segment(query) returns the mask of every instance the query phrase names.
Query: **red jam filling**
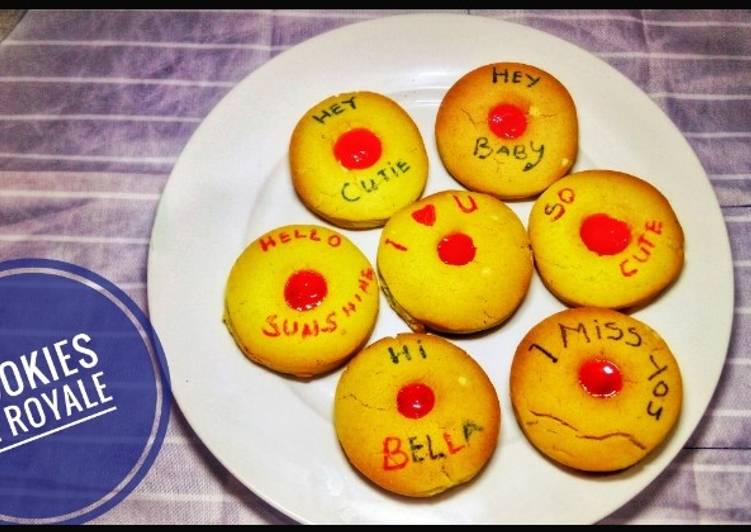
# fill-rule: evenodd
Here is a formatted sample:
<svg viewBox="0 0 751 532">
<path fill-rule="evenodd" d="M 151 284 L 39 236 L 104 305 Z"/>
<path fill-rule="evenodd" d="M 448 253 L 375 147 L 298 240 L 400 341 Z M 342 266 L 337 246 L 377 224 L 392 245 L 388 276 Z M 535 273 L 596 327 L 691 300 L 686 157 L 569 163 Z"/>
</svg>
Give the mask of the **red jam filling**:
<svg viewBox="0 0 751 532">
<path fill-rule="evenodd" d="M 516 106 L 509 104 L 498 104 L 489 111 L 488 118 L 488 123 L 492 132 L 499 137 L 509 139 L 513 139 L 517 138 L 523 134 L 527 127 L 527 121 L 525 113 Z"/>
<path fill-rule="evenodd" d="M 292 309 L 299 311 L 308 311 L 318 306 L 327 295 L 327 284 L 323 276 L 318 272 L 311 270 L 301 270 L 291 274 L 285 285 L 284 292 L 284 296 L 287 303 Z"/>
<path fill-rule="evenodd" d="M 459 232 L 445 236 L 439 243 L 437 247 L 437 251 L 440 259 L 445 263 L 450 265 L 461 266 L 471 262 L 474 258 L 476 253 L 476 249 L 471 238 L 467 235 Z"/>
<path fill-rule="evenodd" d="M 363 128 L 356 128 L 344 133 L 339 137 L 334 146 L 334 154 L 337 160 L 345 167 L 349 169 L 365 169 L 375 164 L 380 158 L 382 154 L 382 147 L 380 139 L 370 130 Z"/>
<path fill-rule="evenodd" d="M 597 397 L 609 397 L 615 395 L 622 389 L 623 383 L 622 375 L 620 370 L 613 362 L 600 358 L 594 358 L 583 363 L 579 370 L 579 381 L 583 388 L 591 395 Z"/>
<path fill-rule="evenodd" d="M 404 416 L 411 419 L 418 419 L 423 417 L 429 413 L 433 408 L 435 403 L 435 397 L 431 388 L 421 383 L 411 383 L 402 387 L 397 394 L 397 407 L 399 412 Z"/>
<path fill-rule="evenodd" d="M 611 217 L 603 213 L 597 213 L 586 218 L 583 222 L 580 228 L 580 237 L 589 250 L 601 255 L 614 255 L 619 253 L 626 249 L 630 243 L 632 237 L 631 232 L 628 226 L 625 222 Z"/>
</svg>

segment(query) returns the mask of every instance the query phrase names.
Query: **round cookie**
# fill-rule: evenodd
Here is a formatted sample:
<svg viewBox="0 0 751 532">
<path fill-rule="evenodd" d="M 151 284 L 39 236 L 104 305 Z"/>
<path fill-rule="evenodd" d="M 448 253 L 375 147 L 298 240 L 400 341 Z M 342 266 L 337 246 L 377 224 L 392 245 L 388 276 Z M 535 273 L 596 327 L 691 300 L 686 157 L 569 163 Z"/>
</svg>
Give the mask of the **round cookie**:
<svg viewBox="0 0 751 532">
<path fill-rule="evenodd" d="M 289 158 L 294 187 L 304 204 L 316 214 L 336 225 L 348 228 L 368 228 L 382 226 L 393 213 L 419 198 L 425 186 L 428 170 L 428 159 L 419 130 L 407 113 L 394 101 L 380 94 L 365 91 L 347 93 L 329 97 L 308 110 L 295 127 L 290 143 Z"/>
<path fill-rule="evenodd" d="M 395 338 L 384 338 L 369 346 L 351 360 L 339 379 L 335 397 L 334 420 L 337 437 L 350 462 L 365 476 L 386 490 L 412 497 L 428 497 L 470 480 L 480 471 L 495 450 L 500 428 L 500 405 L 493 385 L 481 367 L 466 352 L 441 337 L 421 334 L 400 334 Z"/>
<path fill-rule="evenodd" d="M 451 87 L 443 99 L 437 114 L 435 132 L 439 154 L 448 172 L 458 181 L 469 189 L 492 194 L 502 199 L 520 199 L 535 196 L 569 171 L 576 159 L 578 148 L 578 122 L 574 102 L 565 87 L 550 74 L 533 66 L 517 63 L 495 63 L 478 68 L 466 74 Z"/>
<path fill-rule="evenodd" d="M 645 324 L 631 317 L 609 309 L 584 307 L 566 310 L 548 317 L 530 330 L 517 348 L 510 372 L 510 394 L 517 420 L 529 441 L 542 453 L 561 464 L 584 471 L 601 472 L 621 470 L 641 460 L 665 439 L 679 417 L 682 400 L 682 381 L 678 364 L 662 338 Z"/>
<path fill-rule="evenodd" d="M 538 271 L 547 287 L 560 299 L 570 305 L 626 308 L 648 303 L 679 275 L 684 261 L 684 239 L 682 229 L 667 199 L 649 183 L 625 173 L 603 170 L 590 170 L 569 175 L 555 183 L 538 198 L 530 213 L 528 228 Z"/>
<path fill-rule="evenodd" d="M 277 228 L 265 234 L 248 245 L 233 265 L 226 285 L 224 322 L 238 345 L 248 358 L 271 369 L 301 377 L 308 377 L 326 372 L 341 364 L 367 342 L 375 323 L 379 302 L 378 285 L 375 272 L 362 252 L 344 236 L 327 228 L 315 225 L 290 225 Z"/>
<path fill-rule="evenodd" d="M 526 231 L 516 214 L 500 200 L 488 195 L 463 191 L 444 191 L 426 197 L 393 216 L 383 229 L 378 250 L 377 261 L 382 287 L 390 304 L 414 331 L 423 332 L 426 327 L 443 332 L 470 333 L 494 327 L 508 318 L 522 302 L 528 290 L 533 269 L 533 260 Z"/>
</svg>

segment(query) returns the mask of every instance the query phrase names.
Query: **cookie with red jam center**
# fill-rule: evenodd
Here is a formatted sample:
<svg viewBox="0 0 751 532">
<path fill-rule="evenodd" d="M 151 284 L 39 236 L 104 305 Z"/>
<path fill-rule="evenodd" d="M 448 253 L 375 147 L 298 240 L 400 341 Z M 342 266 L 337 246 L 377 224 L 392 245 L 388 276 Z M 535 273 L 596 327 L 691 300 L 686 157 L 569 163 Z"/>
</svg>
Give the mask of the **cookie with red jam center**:
<svg viewBox="0 0 751 532">
<path fill-rule="evenodd" d="M 650 302 L 679 276 L 684 262 L 684 235 L 680 224 L 668 200 L 653 186 L 640 178 L 625 173 L 605 170 L 589 170 L 572 174 L 556 182 L 537 199 L 530 213 L 528 228 L 537 268 L 546 286 L 560 299 L 570 305 L 603 307 L 619 309 L 638 306 Z"/>
<path fill-rule="evenodd" d="M 276 371 L 302 377 L 309 377 L 326 372 L 342 364 L 366 343 L 373 329 L 378 312 L 379 296 L 377 276 L 366 257 L 352 242 L 338 232 L 316 225 L 292 225 L 277 228 L 261 236 L 249 244 L 234 263 L 226 285 L 224 322 L 241 350 L 251 360 Z"/>
<path fill-rule="evenodd" d="M 581 307 L 554 314 L 533 327 L 518 346 L 512 364 L 510 376 L 510 394 L 517 421 L 529 441 L 542 453 L 554 461 L 576 469 L 595 472 L 617 471 L 631 466 L 644 458 L 667 438 L 679 417 L 682 401 L 682 380 L 678 363 L 665 342 L 658 333 L 642 322 L 613 310 L 589 307 Z"/>
<path fill-rule="evenodd" d="M 487 65 L 467 73 L 450 88 L 442 101 L 436 118 L 435 133 L 439 154 L 447 170 L 456 180 L 469 189 L 490 194 L 502 199 L 520 199 L 536 196 L 556 180 L 568 173 L 575 161 L 578 148 L 578 123 L 575 105 L 566 88 L 552 75 L 531 65 L 504 62 Z"/>
<path fill-rule="evenodd" d="M 532 256 L 526 231 L 518 217 L 507 205 L 490 195 L 456 190 L 440 192 L 422 199 L 393 216 L 383 229 L 378 250 L 377 261 L 382 287 L 389 302 L 414 331 L 423 332 L 426 328 L 453 333 L 468 333 L 489 329 L 505 321 L 522 302 L 528 290 L 533 270 Z"/>
<path fill-rule="evenodd" d="M 392 214 L 420 197 L 425 186 L 428 170 L 428 159 L 420 132 L 406 111 L 390 98 L 373 92 L 359 91 L 332 96 L 316 104 L 305 113 L 296 125 L 291 138 L 289 150 L 290 169 L 295 190 L 305 205 L 317 215 L 338 226 L 348 228 L 368 228 L 382 226 Z"/>
<path fill-rule="evenodd" d="M 379 486 L 394 493 L 414 497 L 428 497 L 469 481 L 484 467 L 496 448 L 500 427 L 500 406 L 494 387 L 482 368 L 464 351 L 441 337 L 421 334 L 401 334 L 394 338 L 384 338 L 367 347 L 350 361 L 341 376 L 336 389 L 334 418 L 336 434 L 347 457 L 354 467 Z"/>
</svg>

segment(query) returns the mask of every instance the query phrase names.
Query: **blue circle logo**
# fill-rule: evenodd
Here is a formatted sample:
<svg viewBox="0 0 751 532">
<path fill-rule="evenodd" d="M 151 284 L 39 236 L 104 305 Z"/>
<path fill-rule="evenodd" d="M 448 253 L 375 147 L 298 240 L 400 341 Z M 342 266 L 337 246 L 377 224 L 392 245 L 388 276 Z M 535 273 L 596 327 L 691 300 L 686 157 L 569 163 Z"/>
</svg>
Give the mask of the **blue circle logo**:
<svg viewBox="0 0 751 532">
<path fill-rule="evenodd" d="M 166 359 L 154 330 L 137 305 L 120 289 L 100 276 L 73 264 L 43 259 L 24 259 L 0 262 L 0 521 L 26 524 L 81 523 L 99 515 L 116 505 L 138 485 L 155 459 L 165 435 L 171 399 Z"/>
</svg>

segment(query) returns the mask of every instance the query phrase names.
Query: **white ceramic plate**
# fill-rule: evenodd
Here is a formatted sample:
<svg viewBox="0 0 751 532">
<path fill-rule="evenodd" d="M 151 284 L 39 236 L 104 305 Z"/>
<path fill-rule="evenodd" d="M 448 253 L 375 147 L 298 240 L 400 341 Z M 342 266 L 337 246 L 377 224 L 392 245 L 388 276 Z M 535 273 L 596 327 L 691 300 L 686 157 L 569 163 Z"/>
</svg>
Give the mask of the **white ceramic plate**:
<svg viewBox="0 0 751 532">
<path fill-rule="evenodd" d="M 244 484 L 279 510 L 303 522 L 497 523 L 530 522 L 588 523 L 604 518 L 648 485 L 673 459 L 701 419 L 721 373 L 729 339 L 733 306 L 733 274 L 727 232 L 712 189 L 696 156 L 674 125 L 642 91 L 604 62 L 563 40 L 522 26 L 478 17 L 440 14 L 389 17 L 352 25 L 318 36 L 278 56 L 247 77 L 220 102 L 194 134 L 176 165 L 161 200 L 152 236 L 148 269 L 149 310 L 168 357 L 174 394 L 187 420 L 209 449 Z M 511 320 L 494 333 L 456 341 L 479 361 L 493 381 L 503 406 L 500 444 L 486 470 L 470 484 L 429 500 L 410 500 L 384 493 L 359 476 L 349 465 L 336 440 L 332 422 L 333 395 L 340 371 L 307 383 L 287 379 L 246 361 L 221 322 L 225 281 L 234 259 L 252 239 L 281 224 L 322 223 L 304 208 L 292 190 L 287 161 L 288 139 L 297 120 L 312 104 L 332 94 L 365 88 L 391 96 L 413 116 L 425 139 L 431 166 L 426 194 L 459 186 L 445 171 L 436 152 L 433 130 L 435 115 L 443 94 L 462 74 L 480 65 L 503 60 L 530 63 L 551 72 L 569 89 L 579 110 L 581 151 L 575 169 L 612 168 L 639 175 L 656 185 L 670 199 L 686 233 L 686 265 L 678 282 L 658 300 L 634 315 L 660 331 L 680 361 L 685 385 L 683 412 L 677 428 L 665 445 L 639 465 L 617 475 L 596 478 L 558 468 L 535 451 L 521 433 L 513 415 L 508 392 L 508 374 L 514 349 L 529 327 L 564 307 L 546 291 L 536 274 L 526 300 Z M 408 330 L 382 297 L 380 314 L 372 340 Z M 375 264 L 379 230 L 345 232 Z M 532 202 L 519 202 L 511 205 L 525 223 Z"/>
</svg>

